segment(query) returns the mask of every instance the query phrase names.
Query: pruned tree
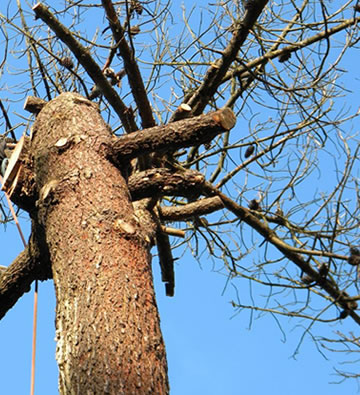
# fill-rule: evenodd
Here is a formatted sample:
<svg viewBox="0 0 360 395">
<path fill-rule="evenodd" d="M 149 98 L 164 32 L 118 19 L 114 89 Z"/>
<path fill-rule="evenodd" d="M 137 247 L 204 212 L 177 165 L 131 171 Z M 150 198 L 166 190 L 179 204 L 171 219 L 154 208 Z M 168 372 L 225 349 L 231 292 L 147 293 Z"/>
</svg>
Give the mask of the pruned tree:
<svg viewBox="0 0 360 395">
<path fill-rule="evenodd" d="M 359 145 L 357 131 L 351 131 L 359 110 L 351 105 L 351 93 L 344 69 L 353 67 L 345 59 L 357 52 L 360 5 L 356 2 L 270 2 L 265 0 L 229 1 L 204 6 L 197 14 L 170 2 L 126 0 L 118 3 L 106 0 L 96 3 L 66 1 L 61 5 L 38 3 L 31 8 L 17 0 L 0 15 L 2 40 L 1 88 L 12 101 L 1 98 L 3 138 L 0 152 L 4 174 L 4 189 L 15 204 L 30 215 L 33 230 L 26 248 L 13 263 L 0 272 L 0 314 L 2 318 L 34 280 L 54 279 L 57 303 L 56 316 L 57 356 L 60 374 L 59 393 L 168 393 L 166 358 L 152 282 L 150 249 L 157 250 L 167 296 L 175 295 L 174 249 L 190 248 L 197 259 L 206 251 L 210 259 L 223 264 L 223 270 L 236 287 L 243 279 L 269 290 L 264 300 L 240 292 L 233 309 L 265 312 L 299 319 L 309 333 L 317 322 L 340 322 L 346 318 L 353 323 L 348 332 L 337 331 L 333 338 L 313 337 L 323 348 L 358 351 L 359 340 L 352 331 L 360 321 L 358 310 L 359 227 L 358 218 L 360 213 L 357 168 Z M 29 117 L 22 113 L 19 124 L 17 102 L 23 102 Z M 178 18 L 182 10 L 182 28 L 173 27 L 173 20 Z M 11 220 L 3 206 L 4 222 Z"/>
</svg>

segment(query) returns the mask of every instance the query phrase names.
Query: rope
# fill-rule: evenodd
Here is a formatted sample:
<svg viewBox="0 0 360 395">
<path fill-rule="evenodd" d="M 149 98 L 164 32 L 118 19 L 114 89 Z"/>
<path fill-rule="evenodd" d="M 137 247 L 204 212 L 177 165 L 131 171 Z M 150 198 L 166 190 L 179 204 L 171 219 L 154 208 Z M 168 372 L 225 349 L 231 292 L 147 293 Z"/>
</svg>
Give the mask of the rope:
<svg viewBox="0 0 360 395">
<path fill-rule="evenodd" d="M 34 395 L 35 375 L 35 368 L 36 346 L 36 341 L 37 321 L 37 317 L 38 295 L 38 280 L 35 280 L 34 304 L 33 321 L 32 344 L 31 374 L 30 395 Z M 4 192 L 10 211 L 14 220 L 24 247 L 26 247 L 26 242 L 21 227 L 19 223 L 14 209 L 11 201 L 7 193 Z M 2 185 L 3 179 L 0 174 L 0 181 Z"/>
</svg>

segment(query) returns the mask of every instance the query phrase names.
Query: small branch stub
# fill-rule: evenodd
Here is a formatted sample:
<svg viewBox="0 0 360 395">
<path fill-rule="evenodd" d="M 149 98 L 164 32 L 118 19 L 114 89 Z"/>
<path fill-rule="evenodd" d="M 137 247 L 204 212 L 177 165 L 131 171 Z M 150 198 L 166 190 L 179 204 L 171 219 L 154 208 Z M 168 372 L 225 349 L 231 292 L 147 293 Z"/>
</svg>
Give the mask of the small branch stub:
<svg viewBox="0 0 360 395">
<path fill-rule="evenodd" d="M 236 118 L 233 112 L 230 108 L 225 108 L 220 112 L 216 112 L 213 114 L 213 118 L 215 122 L 219 124 L 220 126 L 226 130 L 230 130 L 234 127 L 236 122 Z"/>
<path fill-rule="evenodd" d="M 44 100 L 40 98 L 32 96 L 28 96 L 25 101 L 24 105 L 24 109 L 29 112 L 37 115 L 46 104 L 47 102 Z"/>
<path fill-rule="evenodd" d="M 174 236 L 176 237 L 185 238 L 186 233 L 180 229 L 178 229 L 161 225 L 160 228 L 162 232 L 168 235 Z"/>
</svg>

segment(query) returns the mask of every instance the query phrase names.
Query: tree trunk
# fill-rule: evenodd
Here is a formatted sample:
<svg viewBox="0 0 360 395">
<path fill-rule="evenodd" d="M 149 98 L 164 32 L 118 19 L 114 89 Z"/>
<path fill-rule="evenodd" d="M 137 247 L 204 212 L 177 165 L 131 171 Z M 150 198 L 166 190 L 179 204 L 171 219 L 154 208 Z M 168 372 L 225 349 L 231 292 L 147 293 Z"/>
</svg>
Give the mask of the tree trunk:
<svg viewBox="0 0 360 395">
<path fill-rule="evenodd" d="M 135 213 L 126 184 L 119 170 L 105 158 L 102 147 L 109 144 L 111 138 L 109 129 L 101 117 L 96 105 L 76 94 L 65 93 L 47 104 L 38 115 L 32 134 L 31 151 L 33 155 L 36 187 L 38 194 L 36 221 L 43 227 L 50 254 L 57 301 L 56 318 L 57 359 L 60 373 L 59 388 L 61 394 L 168 394 L 167 364 L 164 345 L 160 329 L 158 312 L 153 287 L 150 252 L 150 240 Z"/>
</svg>

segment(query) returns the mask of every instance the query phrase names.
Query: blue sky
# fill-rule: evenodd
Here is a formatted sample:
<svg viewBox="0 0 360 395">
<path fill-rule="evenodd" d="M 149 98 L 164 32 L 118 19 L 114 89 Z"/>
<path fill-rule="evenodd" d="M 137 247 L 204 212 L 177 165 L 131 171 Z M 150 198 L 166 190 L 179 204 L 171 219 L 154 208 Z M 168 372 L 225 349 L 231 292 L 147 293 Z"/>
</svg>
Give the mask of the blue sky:
<svg viewBox="0 0 360 395">
<path fill-rule="evenodd" d="M 333 395 L 341 393 L 358 394 L 359 387 L 356 381 L 348 380 L 339 385 L 329 383 L 340 381 L 332 369 L 347 358 L 343 354 L 327 353 L 325 359 L 317 350 L 311 337 L 306 335 L 296 359 L 292 357 L 304 332 L 304 327 L 296 326 L 296 322 L 286 317 L 280 318 L 282 333 L 272 316 L 255 314 L 251 322 L 249 311 L 236 315 L 230 301 L 237 298 L 235 288 L 227 283 L 227 278 L 213 269 L 213 264 L 204 257 L 201 261 L 201 268 L 189 251 L 177 261 L 175 298 L 165 298 L 164 287 L 160 280 L 157 258 L 153 262 L 156 289 L 163 333 L 167 349 L 171 395 L 235 395 L 239 394 L 310 395 L 322 393 Z M 0 362 L 1 394 L 29 394 L 33 303 L 33 288 L 15 306 L 0 322 L 0 337 L 1 351 Z M 54 321 L 55 300 L 52 281 L 39 284 L 39 297 L 36 382 L 35 391 L 37 395 L 57 394 L 57 368 L 55 360 Z M 10 224 L 1 232 L 0 245 L 2 252 L 1 265 L 7 265 L 24 249 L 14 224 Z M 348 320 L 344 320 L 338 328 L 328 324 L 317 324 L 316 334 L 324 336 L 342 328 L 357 330 Z M 240 292 L 247 294 L 249 290 L 247 282 L 240 282 Z M 23 219 L 22 225 L 28 236 L 29 223 Z M 346 68 L 357 63 L 349 59 Z M 6 92 L 0 91 L 0 98 L 5 98 Z M 353 83 L 359 85 L 357 79 Z"/>
</svg>

